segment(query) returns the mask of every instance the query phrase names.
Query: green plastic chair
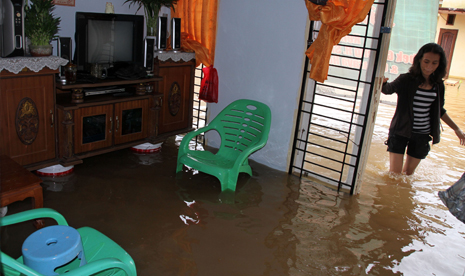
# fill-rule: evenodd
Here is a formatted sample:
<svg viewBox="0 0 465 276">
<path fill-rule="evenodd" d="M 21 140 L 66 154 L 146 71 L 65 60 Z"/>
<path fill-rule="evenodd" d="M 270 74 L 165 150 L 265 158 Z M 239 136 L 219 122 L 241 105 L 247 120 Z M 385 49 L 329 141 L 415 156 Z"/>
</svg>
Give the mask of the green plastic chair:
<svg viewBox="0 0 465 276">
<path fill-rule="evenodd" d="M 87 263 L 79 268 L 79 263 L 73 264 L 73 262 L 66 266 L 55 270 L 59 275 L 64 274 L 68 276 L 98 275 L 101 276 L 121 276 L 125 275 L 130 276 L 137 276 L 135 264 L 131 256 L 122 248 L 108 237 L 94 229 L 87 227 L 77 229 L 81 237 Z M 6 216 L 0 219 L 0 227 L 20 223 L 25 221 L 34 220 L 41 218 L 50 218 L 55 220 L 58 225 L 62 225 L 69 226 L 64 217 L 55 210 L 48 208 L 38 208 Z M 32 276 L 43 276 L 43 274 L 39 273 L 23 264 L 23 258 L 22 256 L 17 259 L 11 257 L 3 252 L 0 252 L 2 275 L 9 276 L 29 275 Z"/>
<path fill-rule="evenodd" d="M 218 178 L 221 184 L 222 191 L 228 190 L 235 191 L 239 173 L 246 173 L 252 176 L 252 170 L 248 163 L 248 159 L 251 154 L 265 146 L 267 141 L 271 123 L 271 112 L 268 106 L 260 102 L 246 99 L 242 99 L 233 102 L 223 110 L 206 126 L 195 131 L 188 133 L 182 140 L 178 153 L 176 173 L 182 170 L 183 164 L 197 170 L 214 176 Z M 211 130 L 216 130 L 221 138 L 221 144 L 216 154 L 205 150 L 194 150 L 189 148 L 190 141 L 196 136 Z"/>
</svg>

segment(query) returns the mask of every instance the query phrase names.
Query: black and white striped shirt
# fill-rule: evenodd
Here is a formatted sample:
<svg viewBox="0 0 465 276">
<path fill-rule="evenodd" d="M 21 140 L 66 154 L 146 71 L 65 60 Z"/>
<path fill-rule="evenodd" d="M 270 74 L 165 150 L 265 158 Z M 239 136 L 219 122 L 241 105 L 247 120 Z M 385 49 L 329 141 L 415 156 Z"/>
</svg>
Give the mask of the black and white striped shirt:
<svg viewBox="0 0 465 276">
<path fill-rule="evenodd" d="M 413 128 L 413 132 L 416 133 L 426 134 L 430 134 L 431 130 L 430 117 L 430 111 L 432 102 L 434 101 L 437 95 L 437 90 L 433 87 L 431 90 L 427 90 L 418 88 L 414 97 L 413 106 L 414 117 Z"/>
</svg>

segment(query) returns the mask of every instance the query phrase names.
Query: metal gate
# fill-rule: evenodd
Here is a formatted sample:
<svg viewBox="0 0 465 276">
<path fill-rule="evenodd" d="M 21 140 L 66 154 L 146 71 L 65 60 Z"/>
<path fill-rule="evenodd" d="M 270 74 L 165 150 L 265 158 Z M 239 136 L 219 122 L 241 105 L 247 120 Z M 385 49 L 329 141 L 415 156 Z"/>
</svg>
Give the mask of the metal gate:
<svg viewBox="0 0 465 276">
<path fill-rule="evenodd" d="M 374 120 L 379 100 L 379 93 L 374 100 L 375 87 L 380 84 L 378 76 L 384 74 L 385 60 L 389 38 L 390 28 L 382 26 L 392 26 L 392 16 L 396 0 L 375 1 L 365 21 L 354 26 L 351 33 L 342 39 L 340 43 L 333 47 L 327 79 L 324 83 L 317 82 L 309 78 L 310 61 L 306 58 L 303 75 L 302 86 L 289 173 L 310 179 L 349 192 L 353 194 L 363 171 L 359 166 L 364 165 L 367 155 L 363 150 L 371 144 L 371 134 L 367 135 Z M 322 22 L 311 21 L 308 42 L 310 46 L 318 34 Z"/>
<path fill-rule="evenodd" d="M 202 63 L 199 66 L 195 68 L 194 74 L 193 105 L 192 115 L 193 113 L 192 120 L 192 128 L 197 129 L 204 127 L 207 123 L 207 117 L 208 111 L 207 104 L 203 101 L 199 99 L 199 97 L 201 82 L 204 76 L 202 69 L 205 67 Z M 194 148 L 203 149 L 205 145 L 205 140 L 204 133 L 195 137 L 195 139 L 191 145 Z M 180 144 L 185 134 L 181 134 L 176 136 L 176 141 Z"/>
<path fill-rule="evenodd" d="M 205 67 L 202 63 L 195 69 L 194 83 L 194 87 L 193 108 L 193 128 L 198 129 L 205 126 L 207 121 L 207 104 L 203 101 L 199 99 L 199 94 L 200 90 L 201 82 L 204 76 L 202 69 Z"/>
</svg>

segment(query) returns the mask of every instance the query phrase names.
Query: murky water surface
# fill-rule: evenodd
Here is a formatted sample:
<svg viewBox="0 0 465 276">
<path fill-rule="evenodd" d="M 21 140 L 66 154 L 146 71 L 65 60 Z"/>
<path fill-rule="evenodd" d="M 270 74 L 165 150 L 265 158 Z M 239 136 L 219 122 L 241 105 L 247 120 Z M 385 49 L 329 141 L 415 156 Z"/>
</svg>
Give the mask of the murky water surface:
<svg viewBox="0 0 465 276">
<path fill-rule="evenodd" d="M 299 197 L 296 201 L 298 208 L 295 216 L 286 227 L 293 232 L 296 241 L 296 261 L 290 271 L 290 275 L 465 275 L 465 225 L 450 214 L 437 195 L 438 190 L 445 190 L 459 179 L 465 170 L 465 148 L 459 145 L 457 135 L 445 124 L 441 142 L 433 147 L 427 159 L 421 162 L 414 176 L 395 176 L 388 173 L 389 161 L 384 142 L 387 137 L 390 122 L 396 106 L 382 104 L 379 109 L 368 162 L 363 181 L 361 194 L 351 197 L 340 196 L 329 190 L 307 183 L 301 185 Z M 453 119 L 461 128 L 465 129 L 463 107 L 465 103 L 465 92 L 459 93 L 457 87 L 447 87 L 446 108 Z"/>
<path fill-rule="evenodd" d="M 383 143 L 387 136 L 387 131 L 395 106 L 381 105 L 379 111 L 367 168 L 365 172 L 361 194 L 349 196 L 272 169 L 252 161 L 253 177 L 241 174 L 235 194 L 221 194 L 218 180 L 211 176 L 186 170 L 179 177 L 175 176 L 177 145 L 174 139 L 166 141 L 160 153 L 145 155 L 122 150 L 85 159 L 83 164 L 76 166 L 73 174 L 64 178 L 44 179 L 44 206 L 55 209 L 65 216 L 72 227 L 90 226 L 109 236 L 119 244 L 134 258 L 139 275 L 197 275 L 201 276 L 316 275 L 435 275 L 460 276 L 465 274 L 465 225 L 452 216 L 437 196 L 437 191 L 444 190 L 457 181 L 465 170 L 465 147 L 460 147 L 454 133 L 445 125 L 441 143 L 433 147 L 430 155 L 420 165 L 413 177 L 388 175 L 388 154 Z M 21 242 L 34 230 L 32 224 L 1 228 L 2 250 L 16 258 L 20 255 Z M 448 87 L 446 107 L 452 118 L 464 129 L 465 87 L 459 94 L 456 87 Z M 10 212 L 17 208 L 29 209 L 30 202 L 11 204 Z M 29 233 L 19 233 L 26 227 Z"/>
<path fill-rule="evenodd" d="M 465 169 L 465 147 L 460 146 L 454 132 L 445 124 L 441 142 L 433 147 L 429 156 L 419 166 L 414 176 L 397 176 L 388 174 L 389 162 L 384 142 L 387 138 L 389 125 L 395 109 L 394 105 L 381 104 L 379 110 L 367 167 L 361 192 L 358 196 L 348 196 L 310 182 L 298 180 L 278 173 L 274 176 L 254 165 L 254 178 L 259 186 L 248 183 L 238 189 L 234 204 L 212 204 L 217 200 L 205 201 L 201 196 L 185 201 L 192 215 L 183 218 L 187 226 L 176 236 L 176 242 L 184 244 L 188 248 L 189 256 L 184 264 L 186 271 L 194 270 L 197 275 L 465 275 L 465 225 L 450 214 L 437 196 L 437 192 L 446 189 L 460 178 Z M 447 87 L 446 107 L 451 117 L 465 130 L 464 114 L 465 92 L 458 93 L 457 87 Z M 216 258 L 207 257 L 203 254 L 210 249 Z M 192 191 L 187 188 L 186 193 L 192 196 Z M 276 183 L 282 182 L 287 183 L 285 187 Z M 265 182 L 271 177 L 270 186 Z M 229 252 L 223 256 L 220 252 Z"/>
</svg>

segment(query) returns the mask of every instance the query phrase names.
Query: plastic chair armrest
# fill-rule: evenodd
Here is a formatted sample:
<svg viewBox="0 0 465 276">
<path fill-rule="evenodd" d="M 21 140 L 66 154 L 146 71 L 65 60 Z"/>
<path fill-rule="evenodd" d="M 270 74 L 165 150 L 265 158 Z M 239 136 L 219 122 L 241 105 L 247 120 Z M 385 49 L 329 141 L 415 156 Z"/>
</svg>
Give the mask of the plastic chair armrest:
<svg viewBox="0 0 465 276">
<path fill-rule="evenodd" d="M 33 209 L 18 213 L 6 216 L 0 219 L 0 226 L 5 226 L 22 222 L 32 220 L 44 218 L 51 218 L 56 221 L 58 225 L 63 225 L 68 226 L 67 222 L 63 215 L 52 209 L 48 208 L 39 208 L 37 209 Z"/>
<path fill-rule="evenodd" d="M 131 271 L 128 265 L 115 258 L 106 258 L 90 262 L 85 265 L 72 270 L 66 273 L 67 276 L 75 276 L 92 275 L 99 272 L 109 269 L 118 268 L 122 270 L 129 276 L 137 276 L 132 274 L 131 275 Z"/>
<path fill-rule="evenodd" d="M 196 136 L 200 134 L 208 131 L 215 128 L 212 126 L 208 125 L 206 126 L 201 128 L 194 131 L 192 131 L 186 134 L 183 139 L 180 146 L 180 150 L 181 149 L 181 147 L 183 152 L 187 152 L 189 149 L 189 142 Z"/>
<path fill-rule="evenodd" d="M 5 265 L 16 271 L 29 276 L 44 276 L 43 274 L 39 273 L 19 262 L 6 254 L 2 252 L 0 252 L 0 258 L 2 265 Z"/>
</svg>

